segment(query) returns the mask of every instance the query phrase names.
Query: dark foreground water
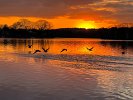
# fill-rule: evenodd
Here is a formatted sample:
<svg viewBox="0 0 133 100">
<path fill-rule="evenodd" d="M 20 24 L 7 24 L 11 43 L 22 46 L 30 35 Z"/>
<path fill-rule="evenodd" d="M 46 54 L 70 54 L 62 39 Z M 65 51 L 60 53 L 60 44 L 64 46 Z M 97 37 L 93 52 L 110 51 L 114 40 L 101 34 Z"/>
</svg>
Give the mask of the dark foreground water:
<svg viewBox="0 0 133 100">
<path fill-rule="evenodd" d="M 0 100 L 133 100 L 133 41 L 113 41 L 105 40 L 83 39 L 24 39 L 0 39 Z M 46 49 L 49 48 L 47 53 L 43 52 L 42 47 Z M 41 50 L 40 53 L 33 54 L 35 50 Z M 68 50 L 67 51 L 61 52 L 63 48 Z M 28 45 L 32 45 L 30 49 Z M 91 51 L 87 49 L 93 48 Z"/>
</svg>

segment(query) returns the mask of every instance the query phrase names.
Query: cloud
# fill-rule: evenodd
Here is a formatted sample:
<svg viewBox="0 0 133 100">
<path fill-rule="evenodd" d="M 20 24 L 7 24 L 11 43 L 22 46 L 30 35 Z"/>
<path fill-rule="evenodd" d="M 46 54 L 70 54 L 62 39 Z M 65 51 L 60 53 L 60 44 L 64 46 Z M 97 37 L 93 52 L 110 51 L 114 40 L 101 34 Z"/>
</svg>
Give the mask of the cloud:
<svg viewBox="0 0 133 100">
<path fill-rule="evenodd" d="M 26 16 L 30 17 L 28 16 L 41 17 L 50 17 L 61 16 L 67 13 L 68 11 L 69 13 L 69 6 L 75 5 L 73 6 L 85 4 L 87 3 L 87 4 L 99 1 L 101 0 L 1 0 L 0 3 L 0 15 L 3 16 Z"/>
<path fill-rule="evenodd" d="M 119 22 L 133 22 L 133 10 L 132 12 L 133 6 L 133 1 L 131 0 L 0 0 L 0 16 L 17 16 L 24 17 L 40 17 L 49 18 L 53 18 L 61 16 L 68 16 L 68 18 L 73 19 L 74 19 L 93 20 L 97 22 L 103 21 L 102 22 L 110 20 L 114 21 L 115 20 Z"/>
<path fill-rule="evenodd" d="M 115 21 L 120 22 L 133 22 L 133 10 L 132 12 L 133 6 L 133 1 L 131 0 L 104 0 L 104 1 L 92 3 L 93 4 L 88 4 L 75 6 L 69 7 L 72 9 L 70 15 L 71 18 L 81 18 L 87 20 L 93 20 L 97 22 L 104 22 L 109 21 L 110 23 L 111 19 L 113 23 Z"/>
</svg>

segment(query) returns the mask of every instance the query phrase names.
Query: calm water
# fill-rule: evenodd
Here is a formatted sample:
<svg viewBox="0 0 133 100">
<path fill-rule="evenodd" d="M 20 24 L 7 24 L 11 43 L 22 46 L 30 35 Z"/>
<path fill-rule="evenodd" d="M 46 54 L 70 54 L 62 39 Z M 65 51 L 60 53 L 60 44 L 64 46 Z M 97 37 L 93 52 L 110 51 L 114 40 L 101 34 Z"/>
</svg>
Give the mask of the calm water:
<svg viewBox="0 0 133 100">
<path fill-rule="evenodd" d="M 118 41 L 90 39 L 0 39 L 0 100 L 133 100 L 133 41 Z M 43 52 L 42 47 L 46 49 L 49 48 L 49 51 L 46 53 Z M 35 50 L 41 50 L 40 53 L 33 54 Z M 94 47 L 91 52 L 86 48 L 91 48 Z M 62 49 L 67 49 L 67 51 L 61 52 Z M 27 45 L 32 45 L 31 49 Z"/>
</svg>

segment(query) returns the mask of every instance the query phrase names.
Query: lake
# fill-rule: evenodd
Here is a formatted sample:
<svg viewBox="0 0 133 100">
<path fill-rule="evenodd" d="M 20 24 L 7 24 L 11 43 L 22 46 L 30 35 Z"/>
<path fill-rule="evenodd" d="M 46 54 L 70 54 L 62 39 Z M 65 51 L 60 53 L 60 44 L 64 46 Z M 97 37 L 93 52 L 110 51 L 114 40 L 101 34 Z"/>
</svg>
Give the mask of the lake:
<svg viewBox="0 0 133 100">
<path fill-rule="evenodd" d="M 133 100 L 133 41 L 112 40 L 90 39 L 69 39 L 64 38 L 56 39 L 9 39 L 1 38 L 0 41 L 0 100 Z M 48 49 L 48 52 L 44 52 L 42 48 Z M 35 50 L 40 50 L 40 52 L 35 53 Z M 66 48 L 68 50 L 61 51 Z"/>
</svg>

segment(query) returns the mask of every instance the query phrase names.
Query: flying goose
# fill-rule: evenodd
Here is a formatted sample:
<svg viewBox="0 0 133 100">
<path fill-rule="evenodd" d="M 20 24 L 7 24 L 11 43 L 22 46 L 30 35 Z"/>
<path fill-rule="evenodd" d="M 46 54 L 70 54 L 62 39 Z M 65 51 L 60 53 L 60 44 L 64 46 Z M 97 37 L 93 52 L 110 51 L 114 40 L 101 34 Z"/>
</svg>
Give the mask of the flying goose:
<svg viewBox="0 0 133 100">
<path fill-rule="evenodd" d="M 87 50 L 91 51 L 95 48 L 93 47 L 91 48 L 87 48 Z"/>
<path fill-rule="evenodd" d="M 46 53 L 47 53 L 50 48 L 46 49 L 45 50 L 42 46 L 43 51 Z"/>
<path fill-rule="evenodd" d="M 62 52 L 67 51 L 67 49 L 62 49 L 61 53 Z"/>
<path fill-rule="evenodd" d="M 42 52 L 39 50 L 34 50 L 36 51 L 32 54 L 36 54 L 38 52 Z"/>
</svg>

